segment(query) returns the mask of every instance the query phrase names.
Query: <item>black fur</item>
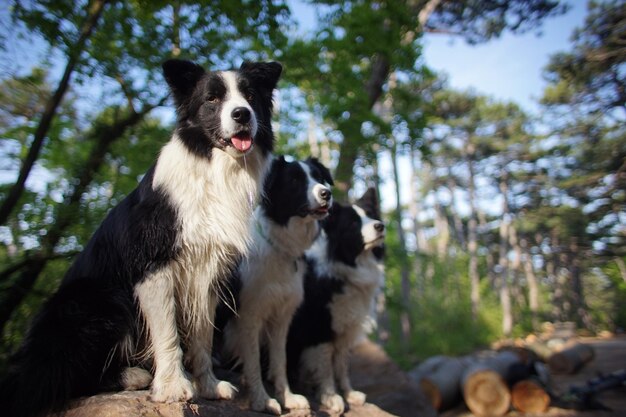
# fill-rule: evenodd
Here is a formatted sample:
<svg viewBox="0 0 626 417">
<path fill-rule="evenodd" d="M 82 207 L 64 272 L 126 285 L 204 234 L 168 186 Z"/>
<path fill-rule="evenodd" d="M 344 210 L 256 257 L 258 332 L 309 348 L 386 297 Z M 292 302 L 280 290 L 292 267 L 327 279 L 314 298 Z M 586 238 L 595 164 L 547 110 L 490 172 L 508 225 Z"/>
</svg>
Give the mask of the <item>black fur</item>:
<svg viewBox="0 0 626 417">
<path fill-rule="evenodd" d="M 284 156 L 280 155 L 275 157 L 265 178 L 260 206 L 265 216 L 280 226 L 285 226 L 291 217 L 298 216 L 306 216 L 311 210 L 307 195 L 307 176 L 297 159 L 289 163 Z M 216 330 L 220 331 L 224 329 L 228 321 L 234 317 L 239 303 L 239 294 L 242 284 L 236 270 L 225 284 L 226 289 L 218 306 L 216 322 Z M 329 170 L 315 158 L 309 158 L 302 162 L 308 165 L 313 178 L 322 183 L 333 185 L 333 181 Z M 218 332 L 216 336 L 216 344 L 223 343 Z M 219 358 L 219 354 L 215 355 Z"/>
<path fill-rule="evenodd" d="M 319 344 L 333 341 L 337 336 L 332 328 L 332 317 L 330 309 L 334 296 L 343 292 L 346 283 L 343 279 L 330 275 L 320 275 L 318 265 L 319 260 L 311 256 L 306 256 L 307 268 L 305 279 L 305 292 L 304 301 L 297 311 L 292 321 L 289 333 L 287 348 L 288 364 L 290 378 L 294 378 L 300 360 L 300 356 L 305 349 Z M 365 245 L 361 231 L 362 219 L 352 206 L 334 203 L 327 218 L 321 222 L 324 235 L 319 239 L 326 239 L 326 262 L 331 263 L 339 262 L 352 267 L 356 267 L 356 258 L 363 252 Z M 366 203 L 377 204 L 377 200 L 370 201 L 377 194 L 368 192 L 359 201 L 359 206 L 367 211 Z M 381 261 L 384 252 L 383 245 L 372 249 L 375 257 Z"/>
<path fill-rule="evenodd" d="M 222 148 L 228 147 L 228 139 L 220 137 L 219 122 L 222 100 L 226 93 L 226 87 L 220 74 L 215 72 L 205 72 L 203 68 L 189 61 L 173 59 L 163 63 L 164 76 L 170 87 L 177 107 L 177 131 L 181 139 L 194 154 L 210 158 L 213 147 Z M 255 138 L 255 146 L 260 146 L 264 152 L 270 152 L 273 148 L 273 137 L 270 124 L 272 107 L 272 92 L 282 71 L 281 65 L 275 62 L 263 63 L 244 62 L 238 72 L 238 88 L 242 91 L 257 115 L 259 124 L 259 131 Z"/>
<path fill-rule="evenodd" d="M 21 347 L 9 363 L 8 372 L 0 383 L 0 409 L 5 417 L 33 417 L 64 409 L 72 398 L 120 388 L 120 371 L 131 364 L 123 357 L 118 345 L 127 338 L 137 341 L 142 327 L 133 288 L 150 273 L 158 270 L 178 256 L 180 249 L 176 244 L 181 222 L 166 190 L 153 185 L 154 165 L 144 177 L 136 189 L 111 211 L 67 272 L 58 290 L 45 304 L 33 322 Z M 164 73 L 177 105 L 177 130 L 185 146 L 194 154 L 210 157 L 213 148 L 226 146 L 217 135 L 214 104 L 209 101 L 209 94 L 221 94 L 219 75 L 205 72 L 202 68 L 188 61 L 170 60 L 163 65 Z M 282 67 L 276 63 L 245 63 L 237 74 L 240 85 L 245 85 L 260 127 L 253 141 L 268 156 L 274 145 L 270 122 L 272 90 L 276 85 Z"/>
<path fill-rule="evenodd" d="M 332 321 L 330 306 L 333 296 L 343 291 L 344 284 L 342 280 L 327 275 L 319 276 L 316 272 L 316 261 L 308 256 L 305 260 L 307 265 L 304 283 L 304 300 L 295 314 L 290 327 L 287 345 L 287 357 L 290 379 L 294 380 L 300 357 L 305 348 L 332 341 L 335 337 L 332 327 Z"/>
<path fill-rule="evenodd" d="M 289 162 L 282 156 L 278 156 L 273 162 L 264 184 L 264 197 L 260 203 L 265 215 L 275 223 L 282 226 L 286 225 L 290 217 L 297 215 L 305 218 L 315 208 L 310 206 L 307 195 L 307 174 L 298 161 Z M 334 185 L 329 170 L 315 158 L 309 158 L 302 163 L 307 164 L 313 178 L 319 182 Z"/>
</svg>

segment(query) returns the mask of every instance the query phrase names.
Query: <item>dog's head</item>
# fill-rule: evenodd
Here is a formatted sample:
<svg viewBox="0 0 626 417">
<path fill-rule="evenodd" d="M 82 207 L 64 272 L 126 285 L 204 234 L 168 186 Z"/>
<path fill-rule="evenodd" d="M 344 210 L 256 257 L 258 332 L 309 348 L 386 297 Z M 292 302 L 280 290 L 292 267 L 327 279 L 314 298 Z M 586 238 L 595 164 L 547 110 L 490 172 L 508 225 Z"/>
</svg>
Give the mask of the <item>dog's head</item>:
<svg viewBox="0 0 626 417">
<path fill-rule="evenodd" d="M 328 240 L 327 250 L 329 259 L 337 260 L 351 266 L 356 266 L 356 258 L 366 251 L 370 251 L 379 259 L 382 255 L 382 249 L 384 244 L 385 232 L 384 224 L 379 218 L 378 201 L 375 190 L 370 189 L 353 205 L 343 205 L 336 203 L 332 206 L 328 218 L 323 221 L 322 225 Z"/>
<path fill-rule="evenodd" d="M 334 184 L 329 170 L 315 158 L 310 158 L 304 161 L 288 161 L 282 156 L 274 158 L 264 184 L 264 197 L 261 202 L 261 206 L 268 217 L 278 224 L 285 226 L 291 217 L 296 216 L 304 218 L 321 219 L 326 217 L 333 202 L 330 186 Z"/>
<path fill-rule="evenodd" d="M 214 147 L 220 149 L 234 157 L 243 156 L 255 146 L 260 148 L 265 154 L 273 149 L 273 136 L 271 124 L 272 94 L 282 71 L 282 66 L 275 62 L 243 63 L 239 70 L 229 71 L 206 72 L 201 66 L 189 61 L 173 59 L 166 61 L 163 65 L 164 76 L 172 92 L 177 108 L 177 131 L 181 139 L 192 153 L 209 158 Z"/>
</svg>

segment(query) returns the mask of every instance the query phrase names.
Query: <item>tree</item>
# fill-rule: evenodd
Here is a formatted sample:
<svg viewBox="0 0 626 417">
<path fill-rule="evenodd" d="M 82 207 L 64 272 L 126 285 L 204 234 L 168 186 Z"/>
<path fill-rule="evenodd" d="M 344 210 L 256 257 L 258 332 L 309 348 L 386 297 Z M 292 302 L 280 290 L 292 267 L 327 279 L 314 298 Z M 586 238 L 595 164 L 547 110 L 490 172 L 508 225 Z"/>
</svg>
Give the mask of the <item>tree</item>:
<svg viewBox="0 0 626 417">
<path fill-rule="evenodd" d="M 572 38 L 572 50 L 554 55 L 544 72 L 549 83 L 542 100 L 551 120 L 548 124 L 554 132 L 552 139 L 558 138 L 557 145 L 552 147 L 552 151 L 568 157 L 567 172 L 559 185 L 568 196 L 589 209 L 591 215 L 589 232 L 593 234 L 600 253 L 607 256 L 623 256 L 626 241 L 622 233 L 624 225 L 620 219 L 626 211 L 626 200 L 622 197 L 626 189 L 626 77 L 623 70 L 626 53 L 626 5 L 619 1 L 590 1 L 584 27 L 576 30 Z"/>
<path fill-rule="evenodd" d="M 154 1 L 42 1 L 18 2 L 13 10 L 14 22 L 39 42 L 45 42 L 52 53 L 66 57 L 70 70 L 61 78 L 59 92 L 73 91 L 76 99 L 98 104 L 94 106 L 71 107 L 82 120 L 78 123 L 68 123 L 62 131 L 42 130 L 44 140 L 38 145 L 39 136 L 30 136 L 28 123 L 22 118 L 12 116 L 13 130 L 3 132 L 3 137 L 19 140 L 15 132 L 22 132 L 24 142 L 41 149 L 32 152 L 28 162 L 49 169 L 44 195 L 23 188 L 23 195 L 8 218 L 12 234 L 4 243 L 13 247 L 0 252 L 5 267 L 0 272 L 0 325 L 4 330 L 10 317 L 24 324 L 16 314 L 25 300 L 32 299 L 33 288 L 45 288 L 43 297 L 36 297 L 35 305 L 54 289 L 63 271 L 56 263 L 60 258 L 66 259 L 78 251 L 109 208 L 119 198 L 117 184 L 136 183 L 139 174 L 133 171 L 134 177 L 125 178 L 129 173 L 129 163 L 121 163 L 116 153 L 123 149 L 130 151 L 143 141 L 161 145 L 163 136 L 150 137 L 145 127 L 152 110 L 166 103 L 167 93 L 161 74 L 160 64 L 167 58 L 180 55 L 212 68 L 229 68 L 240 64 L 243 59 L 265 58 L 283 46 L 289 21 L 288 8 L 280 1 L 263 1 L 255 2 L 231 1 L 216 6 L 211 2 L 179 2 L 172 6 L 170 2 Z M 88 11 L 96 4 L 102 4 L 96 29 L 77 47 Z M 49 116 L 53 127 L 60 119 L 57 104 L 64 105 L 61 94 L 51 102 L 56 103 Z M 153 149 L 148 160 L 144 154 L 135 157 L 144 173 L 156 155 Z M 8 207 L 14 205 L 12 194 L 3 194 L 3 202 Z M 45 95 L 26 92 L 31 101 L 40 102 Z M 10 332 L 12 337 L 20 338 L 20 330 Z M 41 277 L 51 280 L 54 284 L 38 282 Z"/>
<path fill-rule="evenodd" d="M 339 144 L 338 162 L 335 170 L 336 186 L 339 196 L 345 198 L 353 176 L 353 168 L 357 159 L 370 153 L 371 142 L 361 133 L 365 123 L 381 123 L 374 108 L 388 86 L 390 73 L 415 73 L 423 70 L 419 62 L 420 35 L 423 31 L 453 33 L 471 42 L 483 42 L 498 36 L 505 30 L 520 32 L 534 28 L 547 18 L 564 12 L 565 8 L 556 1 L 547 0 L 519 1 L 453 1 L 431 0 L 400 2 L 395 1 L 345 0 L 339 2 L 319 0 L 310 2 L 321 9 L 320 26 L 315 37 L 308 40 L 297 40 L 291 43 L 285 56 L 289 66 L 299 70 L 291 72 L 290 77 L 308 96 L 311 104 L 316 103 L 323 117 L 333 128 Z"/>
</svg>

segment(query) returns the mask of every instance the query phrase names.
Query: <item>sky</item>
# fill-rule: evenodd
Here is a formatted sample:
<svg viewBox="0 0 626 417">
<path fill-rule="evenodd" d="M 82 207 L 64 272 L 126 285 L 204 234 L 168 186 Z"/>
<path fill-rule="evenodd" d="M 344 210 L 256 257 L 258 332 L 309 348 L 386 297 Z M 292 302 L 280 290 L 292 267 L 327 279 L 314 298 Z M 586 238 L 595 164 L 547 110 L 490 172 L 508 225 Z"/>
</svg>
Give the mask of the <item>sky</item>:
<svg viewBox="0 0 626 417">
<path fill-rule="evenodd" d="M 586 0 L 570 0 L 571 9 L 563 16 L 546 20 L 542 26 L 539 35 L 534 31 L 521 35 L 505 33 L 502 37 L 477 46 L 472 46 L 457 38 L 445 35 L 427 34 L 424 39 L 424 62 L 432 69 L 448 74 L 450 86 L 459 89 L 473 89 L 477 92 L 491 96 L 499 100 L 514 101 L 527 111 L 538 112 L 537 101 L 546 85 L 542 77 L 542 70 L 547 64 L 551 54 L 571 50 L 570 37 L 576 27 L 582 27 L 586 12 Z"/>
<path fill-rule="evenodd" d="M 463 40 L 453 36 L 437 34 L 425 34 L 424 39 L 423 59 L 426 65 L 433 70 L 447 74 L 449 86 L 455 89 L 471 90 L 491 97 L 499 101 L 513 101 L 529 112 L 536 114 L 540 111 L 538 102 L 546 85 L 542 75 L 543 68 L 547 65 L 552 54 L 571 50 L 570 38 L 575 28 L 582 26 L 586 13 L 586 0 L 571 0 L 567 2 L 572 6 L 565 15 L 546 20 L 540 29 L 519 35 L 515 35 L 507 32 L 500 37 L 479 45 L 469 45 Z M 395 207 L 395 202 L 391 174 L 391 161 L 387 158 L 379 160 L 383 182 L 381 189 L 383 210 L 390 211 Z M 401 183 L 400 195 L 403 204 L 407 204 L 411 195 L 409 182 L 401 179 L 411 178 L 409 161 L 400 157 L 399 164 Z M 481 208 L 490 214 L 494 214 L 499 211 L 502 202 L 497 201 L 482 201 Z M 462 213 L 467 212 L 467 207 L 461 195 L 456 197 L 458 211 Z"/>
</svg>

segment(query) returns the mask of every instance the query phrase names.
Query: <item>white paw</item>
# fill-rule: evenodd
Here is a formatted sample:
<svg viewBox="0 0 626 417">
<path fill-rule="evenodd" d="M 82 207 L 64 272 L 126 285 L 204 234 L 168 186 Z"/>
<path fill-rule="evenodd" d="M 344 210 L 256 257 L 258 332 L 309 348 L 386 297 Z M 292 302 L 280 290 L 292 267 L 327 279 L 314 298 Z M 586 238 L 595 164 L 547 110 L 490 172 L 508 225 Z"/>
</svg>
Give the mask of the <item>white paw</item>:
<svg viewBox="0 0 626 417">
<path fill-rule="evenodd" d="M 282 411 L 281 407 L 277 400 L 272 398 L 266 397 L 261 397 L 253 399 L 251 397 L 250 404 L 250 408 L 254 411 L 277 415 L 281 415 Z"/>
<path fill-rule="evenodd" d="M 310 407 L 308 400 L 304 396 L 291 393 L 285 394 L 284 407 L 290 410 L 303 409 L 309 409 Z"/>
<path fill-rule="evenodd" d="M 347 392 L 345 396 L 347 402 L 352 405 L 361 405 L 365 404 L 366 400 L 366 394 L 363 394 L 365 393 L 358 391 L 352 390 L 348 392 Z"/>
<path fill-rule="evenodd" d="M 121 383 L 124 390 L 131 391 L 139 390 L 147 388 L 153 380 L 152 374 L 148 371 L 142 368 L 136 367 L 130 367 L 123 370 L 121 377 Z"/>
<path fill-rule="evenodd" d="M 335 413 L 341 414 L 345 411 L 345 406 L 343 398 L 337 394 L 322 394 L 321 399 L 321 403 L 330 410 Z"/>
<path fill-rule="evenodd" d="M 190 400 L 194 397 L 195 391 L 191 382 L 187 379 L 181 376 L 182 377 L 167 381 L 160 381 L 155 379 L 151 390 L 150 399 L 155 402 L 161 402 L 165 403 L 176 402 L 185 402 Z"/>
<path fill-rule="evenodd" d="M 201 378 L 202 382 L 198 383 L 198 395 L 205 399 L 216 400 L 230 400 L 234 398 L 238 390 L 230 383 L 226 381 L 222 381 L 212 378 Z"/>
</svg>

